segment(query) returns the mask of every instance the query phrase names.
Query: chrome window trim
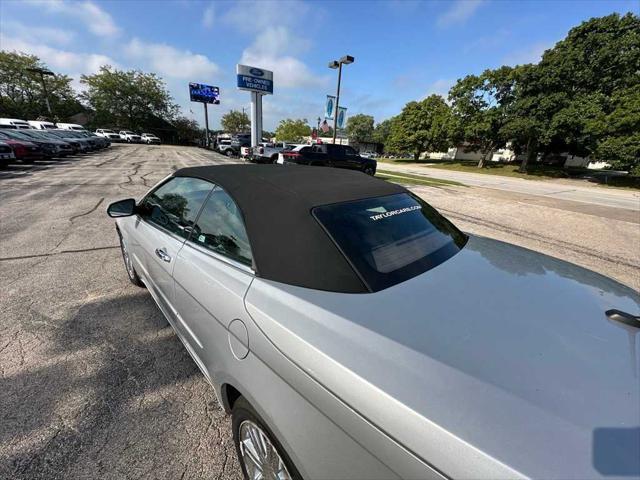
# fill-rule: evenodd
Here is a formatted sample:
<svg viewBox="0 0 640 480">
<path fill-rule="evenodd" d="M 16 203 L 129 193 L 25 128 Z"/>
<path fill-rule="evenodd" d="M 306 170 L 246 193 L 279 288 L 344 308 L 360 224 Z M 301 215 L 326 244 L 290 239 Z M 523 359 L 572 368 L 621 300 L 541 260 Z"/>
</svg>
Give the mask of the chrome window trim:
<svg viewBox="0 0 640 480">
<path fill-rule="evenodd" d="M 191 240 L 185 241 L 185 245 L 190 247 L 201 253 L 202 253 L 212 258 L 227 264 L 233 267 L 251 275 L 255 277 L 256 273 L 254 269 L 247 265 L 232 259 L 226 256 L 213 251 Z"/>
</svg>

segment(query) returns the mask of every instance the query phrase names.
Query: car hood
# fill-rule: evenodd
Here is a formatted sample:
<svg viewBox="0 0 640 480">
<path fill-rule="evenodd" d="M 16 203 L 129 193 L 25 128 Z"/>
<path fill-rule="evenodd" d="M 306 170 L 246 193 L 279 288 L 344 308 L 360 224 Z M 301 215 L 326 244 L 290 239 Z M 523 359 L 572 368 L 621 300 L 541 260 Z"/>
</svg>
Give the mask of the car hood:
<svg viewBox="0 0 640 480">
<path fill-rule="evenodd" d="M 639 315 L 640 300 L 633 290 L 603 276 L 568 263 L 512 245 L 473 236 L 462 251 L 431 271 L 385 290 L 370 294 L 341 294 L 304 289 L 256 279 L 247 296 L 247 309 L 260 329 L 284 355 L 388 435 L 450 476 L 479 478 L 527 476 L 549 478 L 589 478 L 614 475 L 639 475 L 640 422 L 639 329 L 607 319 L 604 312 L 612 308 Z"/>
</svg>

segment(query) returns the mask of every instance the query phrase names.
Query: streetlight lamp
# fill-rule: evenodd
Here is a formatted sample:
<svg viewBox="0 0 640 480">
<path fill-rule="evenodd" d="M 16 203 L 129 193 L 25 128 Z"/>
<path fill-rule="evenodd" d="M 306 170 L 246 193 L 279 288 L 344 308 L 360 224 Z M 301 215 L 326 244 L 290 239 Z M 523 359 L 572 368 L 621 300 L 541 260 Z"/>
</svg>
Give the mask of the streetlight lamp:
<svg viewBox="0 0 640 480">
<path fill-rule="evenodd" d="M 333 142 L 334 145 L 336 142 L 337 124 L 339 108 L 340 88 L 341 80 L 342 64 L 350 64 L 354 62 L 354 57 L 347 55 L 339 59 L 329 62 L 328 66 L 332 69 L 338 69 L 338 78 L 336 98 L 336 104 L 334 114 Z"/>
<path fill-rule="evenodd" d="M 50 117 L 50 120 L 53 120 L 52 112 L 49 101 L 47 87 L 46 89 L 45 75 L 50 76 L 56 76 L 52 71 L 46 69 L 35 67 L 31 67 L 26 69 L 26 71 L 33 73 L 39 74 L 44 91 L 46 107 Z"/>
</svg>

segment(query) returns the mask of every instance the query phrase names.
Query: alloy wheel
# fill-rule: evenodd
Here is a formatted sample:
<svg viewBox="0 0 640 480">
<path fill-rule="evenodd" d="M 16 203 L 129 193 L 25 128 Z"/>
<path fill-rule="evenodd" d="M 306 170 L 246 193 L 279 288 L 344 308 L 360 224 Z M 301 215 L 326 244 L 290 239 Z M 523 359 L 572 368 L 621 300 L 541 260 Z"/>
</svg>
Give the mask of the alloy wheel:
<svg viewBox="0 0 640 480">
<path fill-rule="evenodd" d="M 240 425 L 239 430 L 239 434 L 241 458 L 240 459 L 250 480 L 290 480 L 291 476 L 288 471 L 279 453 L 262 428 L 255 423 L 249 420 L 245 420 Z"/>
</svg>

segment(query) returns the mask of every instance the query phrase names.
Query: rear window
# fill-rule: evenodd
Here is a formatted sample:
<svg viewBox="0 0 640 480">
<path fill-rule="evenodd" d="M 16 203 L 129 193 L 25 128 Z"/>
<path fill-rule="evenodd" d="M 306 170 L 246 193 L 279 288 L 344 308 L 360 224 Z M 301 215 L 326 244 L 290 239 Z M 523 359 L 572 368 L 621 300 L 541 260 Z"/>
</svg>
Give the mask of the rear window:
<svg viewBox="0 0 640 480">
<path fill-rule="evenodd" d="M 353 266 L 371 291 L 378 291 L 412 278 L 433 268 L 444 262 L 460 251 L 467 241 L 467 237 L 433 208 L 418 198 L 406 193 L 329 205 L 313 208 L 313 215 L 325 229 Z"/>
</svg>

